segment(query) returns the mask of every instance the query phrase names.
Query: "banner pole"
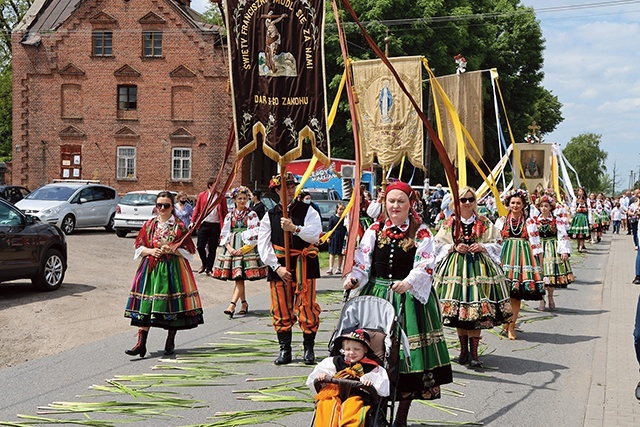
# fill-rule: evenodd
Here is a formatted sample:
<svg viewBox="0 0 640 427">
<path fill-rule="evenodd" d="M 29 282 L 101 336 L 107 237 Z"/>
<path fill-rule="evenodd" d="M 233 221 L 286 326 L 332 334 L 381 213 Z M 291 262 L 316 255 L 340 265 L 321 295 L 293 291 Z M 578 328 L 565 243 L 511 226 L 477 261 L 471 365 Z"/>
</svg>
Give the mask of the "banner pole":
<svg viewBox="0 0 640 427">
<path fill-rule="evenodd" d="M 286 163 L 281 163 L 280 166 L 281 194 L 282 214 L 282 218 L 287 219 L 288 217 L 288 204 L 287 195 L 286 172 Z M 285 260 L 285 266 L 286 270 L 290 272 L 290 237 L 291 239 L 290 233 L 283 228 L 284 238 Z"/>
</svg>

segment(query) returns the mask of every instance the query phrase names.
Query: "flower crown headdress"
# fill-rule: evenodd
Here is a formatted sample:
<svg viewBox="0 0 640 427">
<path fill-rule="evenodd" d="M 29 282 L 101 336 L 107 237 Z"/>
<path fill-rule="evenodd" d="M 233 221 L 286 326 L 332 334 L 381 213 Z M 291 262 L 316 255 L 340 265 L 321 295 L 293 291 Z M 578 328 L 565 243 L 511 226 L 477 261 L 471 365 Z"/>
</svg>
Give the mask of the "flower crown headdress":
<svg viewBox="0 0 640 427">
<path fill-rule="evenodd" d="M 518 189 L 513 189 L 509 191 L 503 195 L 503 201 L 507 206 L 509 202 L 512 197 L 518 197 L 522 200 L 525 207 L 525 208 L 529 206 L 530 202 L 529 195 L 527 191 L 522 189 L 516 188 Z"/>
<path fill-rule="evenodd" d="M 230 196 L 235 199 L 235 198 L 238 194 L 243 193 L 247 195 L 250 198 L 252 194 L 249 188 L 245 186 L 242 185 L 235 188 L 230 192 Z"/>
</svg>

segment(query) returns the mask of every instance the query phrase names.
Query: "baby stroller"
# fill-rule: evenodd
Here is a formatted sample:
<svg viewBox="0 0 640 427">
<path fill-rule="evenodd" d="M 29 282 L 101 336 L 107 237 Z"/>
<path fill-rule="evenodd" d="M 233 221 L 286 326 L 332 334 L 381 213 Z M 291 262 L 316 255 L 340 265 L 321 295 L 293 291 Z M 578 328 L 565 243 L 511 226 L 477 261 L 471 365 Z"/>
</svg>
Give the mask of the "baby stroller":
<svg viewBox="0 0 640 427">
<path fill-rule="evenodd" d="M 341 311 L 336 328 L 329 342 L 329 350 L 330 356 L 337 356 L 341 349 L 334 345 L 336 338 L 340 337 L 345 330 L 356 327 L 364 330 L 371 336 L 371 348 L 375 354 L 381 367 L 385 368 L 390 380 L 391 392 L 389 397 L 380 397 L 373 388 L 366 387 L 358 381 L 346 379 L 328 378 L 315 384 L 316 390 L 320 390 L 322 383 L 329 382 L 337 384 L 342 391 L 343 387 L 349 391 L 352 387 L 358 387 L 367 392 L 371 399 L 371 404 L 365 422 L 366 427 L 383 427 L 390 426 L 393 422 L 396 387 L 399 376 L 398 362 L 399 358 L 400 340 L 404 349 L 409 349 L 408 339 L 398 323 L 404 309 L 404 298 L 402 298 L 398 314 L 390 302 L 382 298 L 371 296 L 358 296 L 349 300 L 349 291 L 345 291 L 343 300 L 345 303 Z M 310 425 L 314 426 L 315 413 Z M 409 360 L 408 355 L 404 360 Z M 389 413 L 389 421 L 386 420 Z"/>
</svg>

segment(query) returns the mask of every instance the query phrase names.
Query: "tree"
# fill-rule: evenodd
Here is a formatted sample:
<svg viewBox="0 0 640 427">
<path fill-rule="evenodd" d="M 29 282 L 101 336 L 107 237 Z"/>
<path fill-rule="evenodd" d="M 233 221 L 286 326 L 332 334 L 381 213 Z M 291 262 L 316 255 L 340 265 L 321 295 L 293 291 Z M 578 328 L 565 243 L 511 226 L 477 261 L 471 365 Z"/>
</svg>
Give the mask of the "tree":
<svg viewBox="0 0 640 427">
<path fill-rule="evenodd" d="M 0 0 L 0 68 L 4 69 L 6 67 L 10 66 L 11 56 L 11 32 L 21 20 L 33 2 L 33 0 Z"/>
<path fill-rule="evenodd" d="M 7 67 L 0 71 L 0 161 L 6 161 L 10 160 L 12 151 L 12 78 L 11 68 Z"/>
<path fill-rule="evenodd" d="M 570 139 L 568 145 L 563 150 L 564 155 L 574 168 L 578 174 L 581 184 L 590 192 L 605 192 L 611 189 L 611 181 L 606 173 L 606 169 L 605 162 L 608 156 L 606 152 L 600 149 L 601 135 L 592 133 L 584 133 Z"/>
<path fill-rule="evenodd" d="M 0 0 L 0 160 L 5 161 L 10 159 L 12 151 L 12 84 L 11 61 L 11 33 L 13 29 L 20 21 L 31 5 L 34 0 Z"/>
</svg>

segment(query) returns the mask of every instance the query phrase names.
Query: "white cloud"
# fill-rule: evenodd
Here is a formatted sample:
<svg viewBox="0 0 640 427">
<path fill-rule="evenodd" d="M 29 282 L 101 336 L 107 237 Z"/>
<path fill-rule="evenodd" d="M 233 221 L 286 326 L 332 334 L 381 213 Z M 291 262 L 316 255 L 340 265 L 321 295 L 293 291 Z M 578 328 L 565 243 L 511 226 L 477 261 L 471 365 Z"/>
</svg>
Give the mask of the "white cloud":
<svg viewBox="0 0 640 427">
<path fill-rule="evenodd" d="M 640 108 L 640 55 L 636 54 L 636 45 L 640 35 L 640 12 L 637 5 L 589 8 L 563 12 L 537 12 L 537 18 L 540 22 L 545 40 L 544 86 L 553 92 L 563 104 L 562 113 L 565 119 L 552 134 L 546 136 L 546 141 L 555 141 L 565 145 L 573 137 L 586 132 L 591 132 L 602 135 L 601 149 L 608 153 L 607 168 L 610 173 L 614 162 L 620 171 L 637 170 L 640 159 L 640 150 L 632 147 L 639 147 L 637 134 L 633 131 L 638 120 L 636 111 Z M 537 10 L 559 6 L 557 0 L 525 0 L 524 4 L 529 4 Z M 586 5 L 584 0 L 561 0 L 560 5 Z"/>
</svg>

